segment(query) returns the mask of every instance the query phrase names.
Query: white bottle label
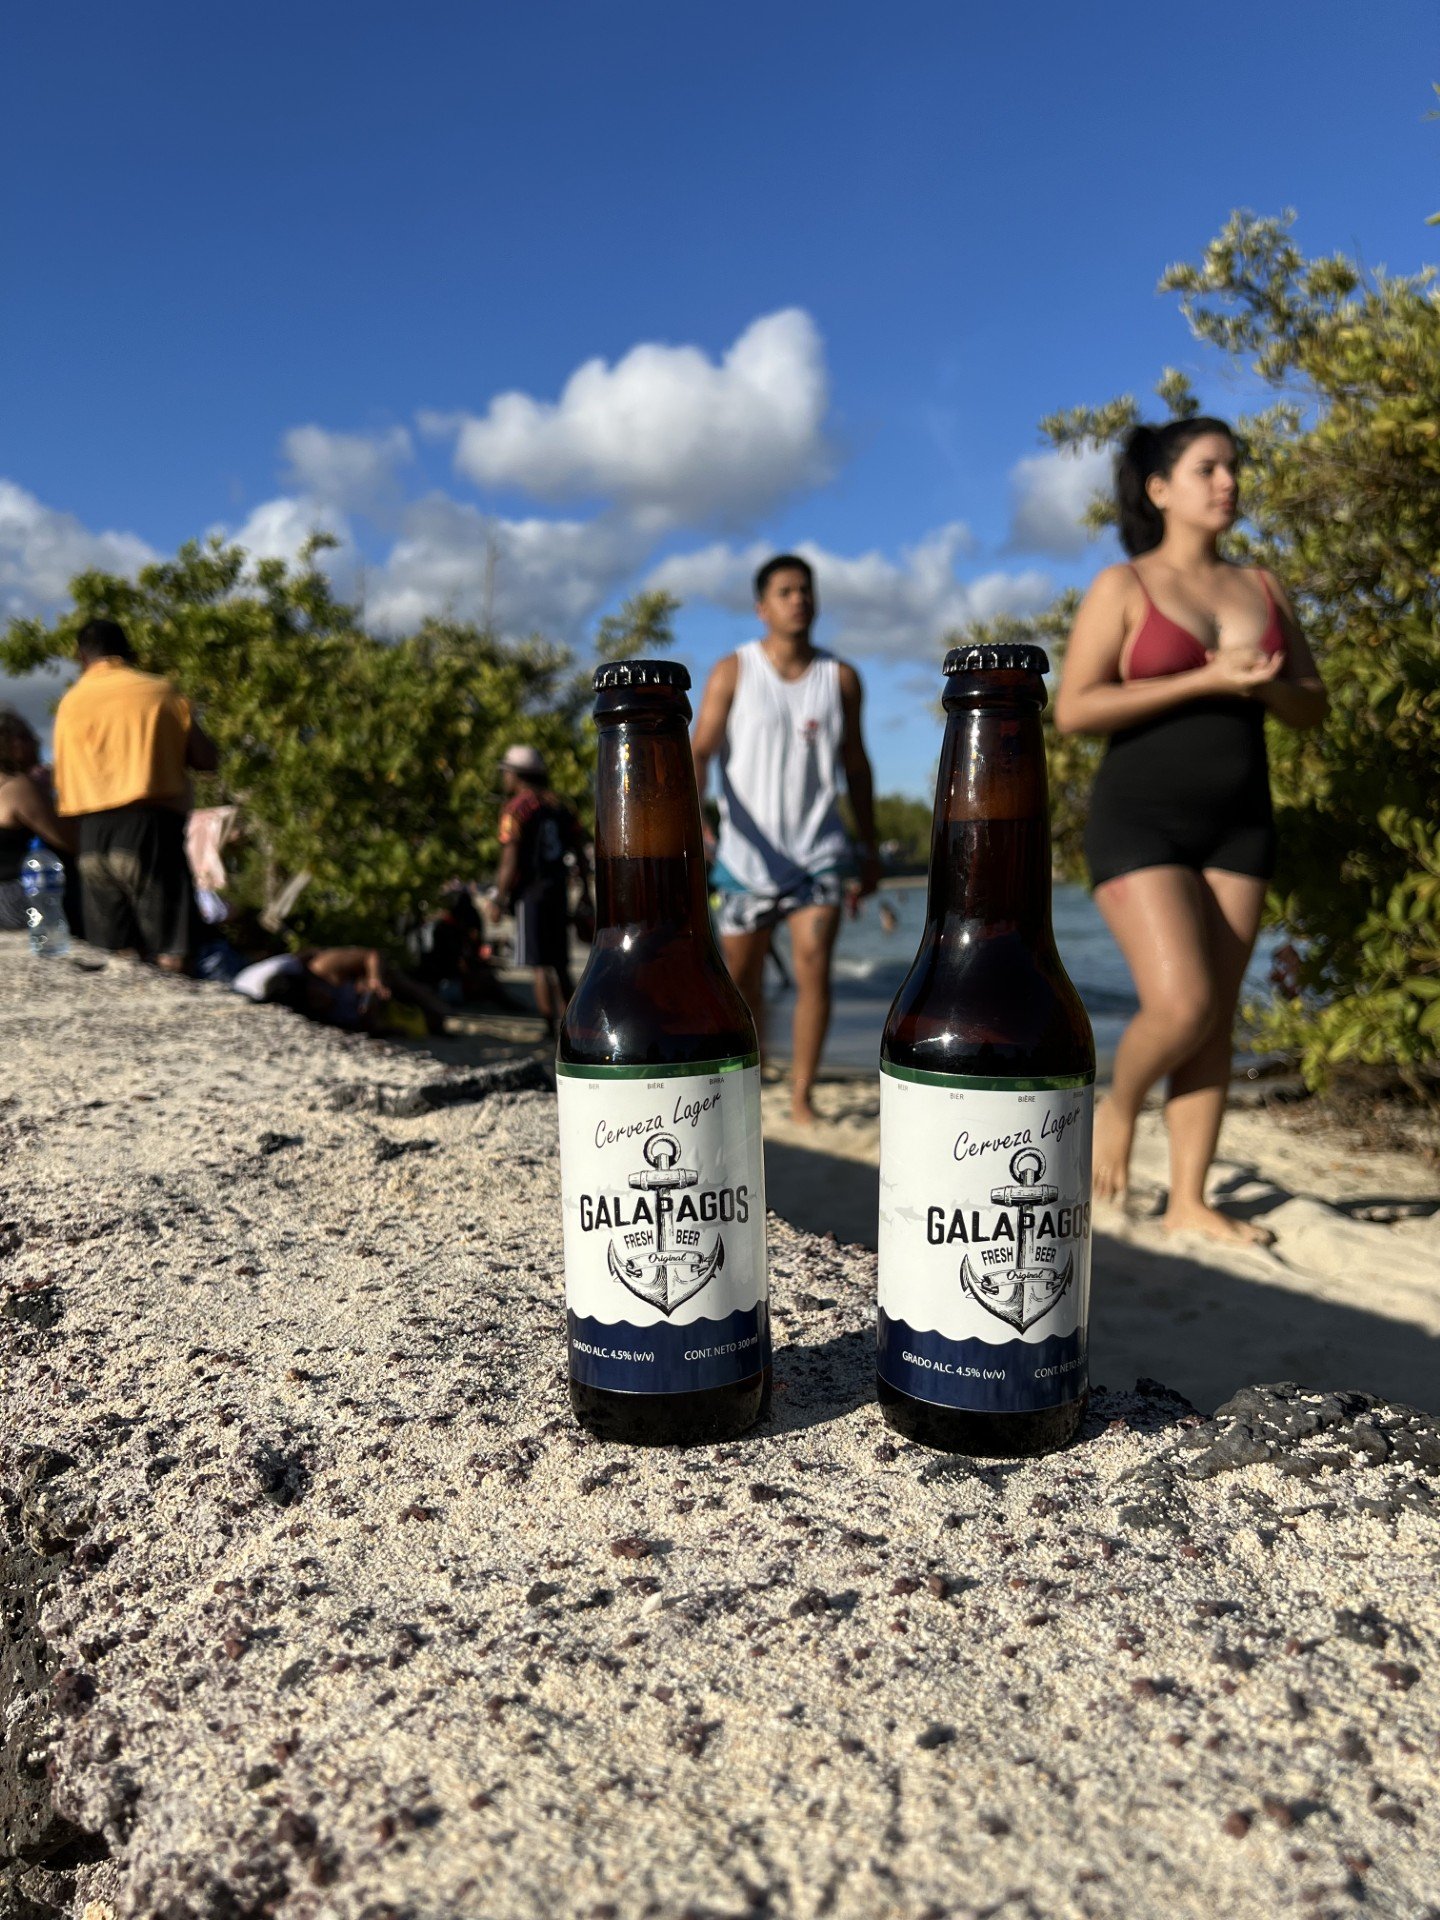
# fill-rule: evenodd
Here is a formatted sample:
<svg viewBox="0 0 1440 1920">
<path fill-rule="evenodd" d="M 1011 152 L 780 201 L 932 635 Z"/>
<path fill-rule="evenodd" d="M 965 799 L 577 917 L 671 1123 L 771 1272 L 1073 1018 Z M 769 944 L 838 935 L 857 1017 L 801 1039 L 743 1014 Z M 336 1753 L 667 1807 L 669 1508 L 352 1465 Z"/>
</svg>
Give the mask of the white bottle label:
<svg viewBox="0 0 1440 1920">
<path fill-rule="evenodd" d="M 566 1287 L 572 1377 L 586 1384 L 618 1392 L 675 1393 L 729 1384 L 755 1375 L 770 1359 L 759 1059 L 753 1056 L 698 1064 L 637 1068 L 557 1066 Z"/>
<path fill-rule="evenodd" d="M 1086 1345 L 1091 1257 L 1091 1152 L 1093 1084 L 1079 1077 L 1001 1081 L 923 1073 L 882 1062 L 878 1287 L 878 1366 L 882 1379 L 915 1398 L 977 1412 L 1023 1412 L 1074 1401 L 1087 1389 Z"/>
</svg>

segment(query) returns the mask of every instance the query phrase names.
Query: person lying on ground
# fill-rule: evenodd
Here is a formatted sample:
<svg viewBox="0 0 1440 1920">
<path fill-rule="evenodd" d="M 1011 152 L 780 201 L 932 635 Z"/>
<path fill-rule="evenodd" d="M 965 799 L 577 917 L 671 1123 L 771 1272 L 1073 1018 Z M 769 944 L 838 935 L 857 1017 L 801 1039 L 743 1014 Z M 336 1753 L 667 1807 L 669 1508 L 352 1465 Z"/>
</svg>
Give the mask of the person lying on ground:
<svg viewBox="0 0 1440 1920">
<path fill-rule="evenodd" d="M 389 964 L 377 949 L 349 947 L 276 955 L 243 968 L 229 984 L 251 1000 L 284 1005 L 315 1020 L 354 1031 L 375 1032 L 382 1024 L 390 1001 L 418 1007 L 432 1035 L 444 1032 L 448 1010 L 439 996 L 407 974 Z"/>
</svg>

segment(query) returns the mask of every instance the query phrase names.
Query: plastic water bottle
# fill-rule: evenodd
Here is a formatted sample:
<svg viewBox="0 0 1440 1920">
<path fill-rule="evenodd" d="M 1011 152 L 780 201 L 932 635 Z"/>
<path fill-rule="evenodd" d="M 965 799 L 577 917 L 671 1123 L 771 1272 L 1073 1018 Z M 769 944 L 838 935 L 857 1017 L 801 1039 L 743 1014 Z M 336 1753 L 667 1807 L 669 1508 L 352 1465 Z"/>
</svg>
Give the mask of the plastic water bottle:
<svg viewBox="0 0 1440 1920">
<path fill-rule="evenodd" d="M 21 886 L 25 901 L 30 950 L 33 954 L 51 957 L 63 956 L 70 948 L 70 935 L 63 904 L 65 873 L 61 860 L 38 837 L 33 839 L 21 869 Z"/>
</svg>

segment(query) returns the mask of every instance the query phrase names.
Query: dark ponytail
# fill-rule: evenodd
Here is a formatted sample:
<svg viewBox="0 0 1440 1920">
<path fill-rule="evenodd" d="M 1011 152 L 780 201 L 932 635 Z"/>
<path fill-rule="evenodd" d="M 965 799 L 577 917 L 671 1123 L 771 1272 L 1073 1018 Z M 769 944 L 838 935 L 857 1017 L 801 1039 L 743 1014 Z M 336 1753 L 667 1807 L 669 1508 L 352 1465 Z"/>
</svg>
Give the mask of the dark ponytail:
<svg viewBox="0 0 1440 1920">
<path fill-rule="evenodd" d="M 1115 479 L 1119 537 L 1126 552 L 1134 558 L 1157 547 L 1164 535 L 1164 515 L 1149 497 L 1147 483 L 1152 476 L 1168 477 L 1182 453 L 1195 440 L 1207 434 L 1221 434 L 1235 442 L 1235 435 L 1228 423 L 1214 417 L 1197 416 L 1170 421 L 1159 428 L 1139 423 L 1127 436 L 1116 459 Z"/>
</svg>

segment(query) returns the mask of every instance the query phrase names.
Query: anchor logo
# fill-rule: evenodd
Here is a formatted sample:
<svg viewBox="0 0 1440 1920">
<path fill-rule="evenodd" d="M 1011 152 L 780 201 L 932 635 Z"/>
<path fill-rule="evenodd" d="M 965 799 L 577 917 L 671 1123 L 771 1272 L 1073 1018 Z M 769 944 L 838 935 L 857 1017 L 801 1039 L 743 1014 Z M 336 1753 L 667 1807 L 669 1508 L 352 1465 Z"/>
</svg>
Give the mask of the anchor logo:
<svg viewBox="0 0 1440 1920">
<path fill-rule="evenodd" d="M 1046 1315 L 1067 1292 L 1073 1277 L 1073 1254 L 1067 1253 L 1064 1267 L 1059 1272 L 1038 1262 L 1035 1257 L 1035 1209 L 1058 1202 L 1059 1189 L 1039 1182 L 1046 1164 L 1044 1155 L 1036 1148 L 1023 1148 L 1012 1157 L 1009 1167 L 1015 1184 L 995 1187 L 990 1196 L 993 1205 L 1020 1210 L 1016 1266 L 1006 1271 L 975 1273 L 967 1253 L 961 1268 L 961 1284 L 978 1304 L 1022 1333 Z"/>
<path fill-rule="evenodd" d="M 669 1194 L 699 1184 L 698 1170 L 677 1166 L 681 1151 L 678 1141 L 669 1134 L 656 1134 L 647 1141 L 643 1153 L 650 1169 L 629 1175 L 628 1183 L 633 1189 L 657 1192 L 655 1248 L 621 1255 L 612 1239 L 608 1247 L 608 1265 L 613 1276 L 636 1296 L 667 1316 L 697 1293 L 724 1264 L 724 1241 L 718 1236 L 709 1253 L 672 1244 Z"/>
</svg>

